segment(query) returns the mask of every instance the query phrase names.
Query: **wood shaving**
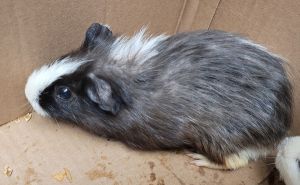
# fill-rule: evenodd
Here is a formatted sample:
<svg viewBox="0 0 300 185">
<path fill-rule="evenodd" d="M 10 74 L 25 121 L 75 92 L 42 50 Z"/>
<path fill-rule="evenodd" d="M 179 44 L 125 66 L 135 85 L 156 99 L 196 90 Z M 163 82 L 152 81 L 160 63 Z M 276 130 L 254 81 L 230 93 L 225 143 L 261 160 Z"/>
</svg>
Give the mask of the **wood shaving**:
<svg viewBox="0 0 300 185">
<path fill-rule="evenodd" d="M 72 180 L 72 177 L 70 172 L 71 171 L 66 168 L 64 168 L 63 171 L 57 173 L 53 175 L 53 178 L 58 181 L 61 182 L 66 178 L 71 184 Z"/>
<path fill-rule="evenodd" d="M 72 181 L 72 177 L 70 171 L 68 169 L 64 168 L 64 169 L 66 176 L 67 180 L 71 183 Z"/>
<path fill-rule="evenodd" d="M 9 167 L 9 166 L 5 166 L 4 169 L 3 173 L 7 176 L 8 176 L 8 177 L 12 175 L 13 171 L 14 170 Z"/>
<path fill-rule="evenodd" d="M 32 117 L 32 113 L 28 113 L 25 115 L 20 117 L 13 121 L 16 123 L 20 123 L 18 122 L 24 121 L 28 122 Z"/>
<path fill-rule="evenodd" d="M 65 171 L 61 171 L 63 172 L 59 172 L 53 175 L 53 178 L 60 182 L 64 180 L 65 176 Z"/>
<path fill-rule="evenodd" d="M 17 118 L 15 121 L 15 123 L 17 123 L 21 122 L 20 118 Z"/>
<path fill-rule="evenodd" d="M 28 122 L 32 117 L 32 113 L 27 113 L 24 117 L 25 121 Z"/>
</svg>

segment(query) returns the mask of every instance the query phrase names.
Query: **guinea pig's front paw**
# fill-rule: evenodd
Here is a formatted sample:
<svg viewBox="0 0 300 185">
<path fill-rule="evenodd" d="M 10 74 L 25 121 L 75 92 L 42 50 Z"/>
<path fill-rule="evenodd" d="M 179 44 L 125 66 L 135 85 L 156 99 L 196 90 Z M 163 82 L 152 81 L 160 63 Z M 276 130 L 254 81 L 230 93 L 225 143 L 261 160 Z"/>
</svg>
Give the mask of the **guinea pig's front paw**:
<svg viewBox="0 0 300 185">
<path fill-rule="evenodd" d="M 185 154 L 195 160 L 189 162 L 192 164 L 199 167 L 204 167 L 212 169 L 219 169 L 221 170 L 226 169 L 224 165 L 221 165 L 213 162 L 203 155 L 196 153 L 188 153 L 190 154 Z"/>
<path fill-rule="evenodd" d="M 225 170 L 231 170 L 238 169 L 238 168 L 246 166 L 249 162 L 249 159 L 240 157 L 237 155 L 231 155 L 227 157 L 225 157 L 224 164 L 218 164 L 210 160 L 205 156 L 197 153 L 188 153 L 190 154 L 185 154 L 195 160 L 191 161 L 191 164 L 195 165 L 199 167 L 204 167 L 212 169 Z"/>
</svg>

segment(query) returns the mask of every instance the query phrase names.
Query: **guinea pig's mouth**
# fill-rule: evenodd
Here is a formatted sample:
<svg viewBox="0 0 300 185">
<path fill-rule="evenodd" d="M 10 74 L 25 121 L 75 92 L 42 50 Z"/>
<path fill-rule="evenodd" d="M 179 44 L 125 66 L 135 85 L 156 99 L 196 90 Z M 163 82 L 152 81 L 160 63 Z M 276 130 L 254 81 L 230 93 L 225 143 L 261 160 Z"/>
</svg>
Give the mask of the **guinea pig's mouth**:
<svg viewBox="0 0 300 185">
<path fill-rule="evenodd" d="M 29 77 L 26 84 L 25 89 L 25 94 L 27 99 L 35 111 L 39 114 L 43 116 L 49 116 L 49 115 L 41 106 L 39 101 L 42 92 L 54 82 L 62 77 L 62 76 L 70 74 L 76 71 L 80 66 L 89 61 L 85 60 L 73 59 L 69 57 L 67 57 L 61 60 L 58 60 L 50 64 L 42 66 L 41 68 L 34 71 Z"/>
</svg>

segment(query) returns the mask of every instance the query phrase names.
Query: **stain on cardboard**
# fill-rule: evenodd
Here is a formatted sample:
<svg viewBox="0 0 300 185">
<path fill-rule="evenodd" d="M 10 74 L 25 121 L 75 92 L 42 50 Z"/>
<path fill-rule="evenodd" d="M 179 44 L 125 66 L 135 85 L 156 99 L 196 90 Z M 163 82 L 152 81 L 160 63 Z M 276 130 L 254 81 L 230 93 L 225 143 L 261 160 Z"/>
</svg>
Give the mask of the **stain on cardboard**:
<svg viewBox="0 0 300 185">
<path fill-rule="evenodd" d="M 98 163 L 97 166 L 102 168 L 104 171 L 106 169 L 106 165 L 102 163 Z"/>
<path fill-rule="evenodd" d="M 116 181 L 112 184 L 115 185 L 121 185 Z"/>
<path fill-rule="evenodd" d="M 163 158 L 158 159 L 160 160 L 160 164 L 174 176 L 180 184 L 181 185 L 186 185 L 183 180 L 176 175 L 166 163 L 167 161 L 167 159 L 163 157 Z"/>
<path fill-rule="evenodd" d="M 204 168 L 199 167 L 198 172 L 201 174 L 199 175 L 205 176 L 205 172 Z"/>
<path fill-rule="evenodd" d="M 153 161 L 149 161 L 148 164 L 151 170 L 153 170 L 154 166 L 155 168 L 155 163 Z"/>
<path fill-rule="evenodd" d="M 157 184 L 158 185 L 165 185 L 164 179 L 160 179 L 162 178 L 158 179 Z"/>
<path fill-rule="evenodd" d="M 180 150 L 175 150 L 174 153 L 177 154 L 182 154 L 182 151 Z"/>
<path fill-rule="evenodd" d="M 101 156 L 100 158 L 103 160 L 107 160 L 107 156 Z"/>
<path fill-rule="evenodd" d="M 215 173 L 214 173 L 213 177 L 214 179 L 218 179 L 219 178 L 219 174 Z"/>
<path fill-rule="evenodd" d="M 29 147 L 26 147 L 24 151 L 22 152 L 25 153 L 28 151 Z"/>
<path fill-rule="evenodd" d="M 132 179 L 129 177 L 127 177 L 128 184 L 133 184 Z"/>
<path fill-rule="evenodd" d="M 101 178 L 105 178 L 114 179 L 114 176 L 112 172 L 110 172 L 112 171 L 108 172 L 102 169 L 93 169 L 85 173 L 88 177 L 89 179 L 93 181 L 94 180 Z"/>
<path fill-rule="evenodd" d="M 24 179 L 25 185 L 31 185 L 31 183 L 37 181 L 37 178 L 36 180 L 37 175 L 34 169 L 32 168 L 27 168 L 25 172 L 25 176 Z"/>
<path fill-rule="evenodd" d="M 151 174 L 150 172 L 150 181 L 153 182 L 156 180 L 156 174 L 152 172 Z"/>
</svg>

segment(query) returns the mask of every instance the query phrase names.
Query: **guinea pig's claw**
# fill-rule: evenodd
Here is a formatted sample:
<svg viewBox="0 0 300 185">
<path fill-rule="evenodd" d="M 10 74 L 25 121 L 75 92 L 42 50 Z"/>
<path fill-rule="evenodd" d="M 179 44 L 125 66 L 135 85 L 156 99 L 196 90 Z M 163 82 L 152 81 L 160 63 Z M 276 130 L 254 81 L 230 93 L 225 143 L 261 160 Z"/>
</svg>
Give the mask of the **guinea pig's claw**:
<svg viewBox="0 0 300 185">
<path fill-rule="evenodd" d="M 249 160 L 247 158 L 243 158 L 239 157 L 236 155 L 225 157 L 225 163 L 223 164 L 218 164 L 210 160 L 206 157 L 203 155 L 196 153 L 188 153 L 190 154 L 185 154 L 195 160 L 189 162 L 192 164 L 199 167 L 204 167 L 212 169 L 223 170 L 233 170 L 244 166 L 248 164 Z"/>
<path fill-rule="evenodd" d="M 208 159 L 203 155 L 195 153 L 187 153 L 186 155 L 191 158 L 197 160 L 204 159 Z"/>
<path fill-rule="evenodd" d="M 196 153 L 187 153 L 189 154 L 185 154 L 195 160 L 191 161 L 190 163 L 193 165 L 200 167 L 204 167 L 214 169 L 225 169 L 225 166 L 217 164 L 211 161 L 206 157 L 203 155 Z"/>
</svg>

